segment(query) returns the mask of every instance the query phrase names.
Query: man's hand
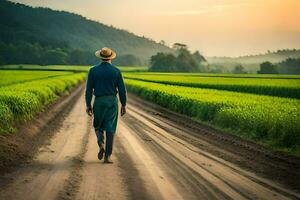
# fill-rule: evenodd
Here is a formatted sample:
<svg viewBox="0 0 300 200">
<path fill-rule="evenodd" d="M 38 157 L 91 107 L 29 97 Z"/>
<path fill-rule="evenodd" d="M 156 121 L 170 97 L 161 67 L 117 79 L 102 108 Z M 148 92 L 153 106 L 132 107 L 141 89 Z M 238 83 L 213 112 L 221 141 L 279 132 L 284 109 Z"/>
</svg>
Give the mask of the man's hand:
<svg viewBox="0 0 300 200">
<path fill-rule="evenodd" d="M 126 106 L 122 106 L 121 109 L 121 116 L 125 115 L 126 113 Z"/>
<path fill-rule="evenodd" d="M 86 109 L 86 113 L 90 116 L 94 115 L 93 114 L 93 112 L 92 107 L 87 107 Z"/>
</svg>

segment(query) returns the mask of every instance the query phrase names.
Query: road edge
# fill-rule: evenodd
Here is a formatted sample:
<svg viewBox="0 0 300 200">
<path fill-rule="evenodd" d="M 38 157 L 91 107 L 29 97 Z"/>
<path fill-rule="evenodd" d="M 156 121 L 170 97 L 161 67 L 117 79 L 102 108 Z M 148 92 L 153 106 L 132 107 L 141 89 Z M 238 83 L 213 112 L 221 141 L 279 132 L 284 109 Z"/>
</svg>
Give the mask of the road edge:
<svg viewBox="0 0 300 200">
<path fill-rule="evenodd" d="M 44 108 L 43 111 L 36 113 L 32 119 L 28 121 L 19 123 L 17 125 L 17 129 L 16 133 L 8 135 L 0 135 L 0 175 L 12 171 L 21 165 L 29 163 L 41 145 L 42 145 L 50 138 L 54 135 L 55 131 L 60 127 L 61 123 L 65 117 L 71 110 L 77 101 L 84 90 L 84 82 L 73 88 L 69 93 L 62 96 L 58 98 L 58 100 Z"/>
</svg>

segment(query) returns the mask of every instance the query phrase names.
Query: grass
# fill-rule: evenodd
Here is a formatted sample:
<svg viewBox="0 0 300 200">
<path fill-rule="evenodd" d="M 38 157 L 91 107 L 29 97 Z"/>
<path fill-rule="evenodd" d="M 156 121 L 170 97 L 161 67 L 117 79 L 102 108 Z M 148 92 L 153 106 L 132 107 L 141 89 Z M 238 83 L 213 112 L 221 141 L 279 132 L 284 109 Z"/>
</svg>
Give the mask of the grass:
<svg viewBox="0 0 300 200">
<path fill-rule="evenodd" d="M 300 154 L 300 100 L 242 93 L 237 92 L 223 91 L 212 89 L 205 89 L 189 87 L 170 85 L 134 80 L 126 79 L 126 84 L 129 91 L 141 96 L 146 99 L 177 112 L 184 114 L 193 118 L 223 129 L 231 130 L 243 137 L 260 142 L 276 149 L 287 150 L 295 154 Z"/>
<path fill-rule="evenodd" d="M 300 99 L 300 76 L 293 76 L 285 79 L 286 75 L 282 76 L 270 76 L 272 77 L 264 76 L 259 77 L 247 76 L 242 77 L 235 75 L 222 77 L 220 76 L 209 76 L 200 74 L 188 75 L 182 74 L 174 75 L 174 73 L 166 74 L 159 73 L 155 74 L 151 73 L 125 73 L 124 77 L 128 79 L 140 80 L 144 81 L 167 84 L 200 88 L 207 88 L 224 90 L 241 92 L 274 96 L 283 97 L 295 98 Z"/>
</svg>

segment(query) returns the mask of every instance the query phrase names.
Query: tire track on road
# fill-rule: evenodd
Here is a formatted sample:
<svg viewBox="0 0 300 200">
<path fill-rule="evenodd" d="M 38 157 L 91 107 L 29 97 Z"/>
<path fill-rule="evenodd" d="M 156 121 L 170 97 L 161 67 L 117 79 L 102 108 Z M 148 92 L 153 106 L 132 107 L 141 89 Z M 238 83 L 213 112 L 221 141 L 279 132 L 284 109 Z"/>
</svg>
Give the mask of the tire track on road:
<svg viewBox="0 0 300 200">
<path fill-rule="evenodd" d="M 0 189 L 0 199 L 28 200 L 43 199 L 55 199 L 64 186 L 66 181 L 69 179 L 74 166 L 74 158 L 82 153 L 81 147 L 88 130 L 88 120 L 85 111 L 83 90 L 79 99 L 74 100 L 76 103 L 62 123 L 61 127 L 49 141 L 49 143 L 41 147 L 31 163 L 8 175 L 7 176 L 15 178 L 13 182 Z"/>
<path fill-rule="evenodd" d="M 253 179 L 252 180 L 244 176 L 239 174 L 239 172 L 244 172 L 240 174 L 244 174 L 247 173 L 235 166 L 234 168 L 239 170 L 232 170 L 225 165 L 221 165 L 210 158 L 212 155 L 208 157 L 203 155 L 208 154 L 203 152 L 202 157 L 197 153 L 198 149 L 166 132 L 157 126 L 153 122 L 145 118 L 153 118 L 139 110 L 132 108 L 127 112 L 135 118 L 135 120 L 131 120 L 139 124 L 146 124 L 146 126 L 150 127 L 148 131 L 144 127 L 144 134 L 147 134 L 153 140 L 165 148 L 171 155 L 176 157 L 183 162 L 188 164 L 195 172 L 201 172 L 200 175 L 212 182 L 215 182 L 219 184 L 218 188 L 222 190 L 227 189 L 223 192 L 227 194 L 232 194 L 232 198 L 236 199 L 238 195 L 243 195 L 237 198 L 240 199 L 244 198 L 249 199 L 256 198 L 256 194 L 261 198 L 283 199 L 287 198 L 281 195 L 283 194 L 289 197 L 297 199 L 299 196 L 291 191 L 283 189 L 279 186 L 274 184 L 260 178 L 256 178 L 252 174 Z M 270 187 L 265 187 L 265 186 L 253 181 L 258 179 Z M 271 188 L 276 188 L 276 190 L 268 190 Z M 196 151 L 190 151 L 192 147 Z M 179 143 L 185 143 L 185 146 Z M 203 165 L 203 163 L 208 163 L 207 165 Z M 164 123 L 160 121 L 156 123 Z M 174 150 L 174 146 L 176 146 L 176 150 Z M 189 145 L 191 148 L 186 148 Z M 280 193 L 276 192 L 280 191 Z"/>
</svg>

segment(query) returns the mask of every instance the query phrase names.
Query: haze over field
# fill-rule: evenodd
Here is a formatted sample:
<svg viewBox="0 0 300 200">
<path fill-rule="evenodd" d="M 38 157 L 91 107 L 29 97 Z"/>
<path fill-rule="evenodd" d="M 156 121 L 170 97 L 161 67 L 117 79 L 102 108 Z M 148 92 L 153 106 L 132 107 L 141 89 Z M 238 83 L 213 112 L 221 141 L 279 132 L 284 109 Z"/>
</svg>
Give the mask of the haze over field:
<svg viewBox="0 0 300 200">
<path fill-rule="evenodd" d="M 49 7 L 54 9 L 65 10 L 75 12 L 92 19 L 121 28 L 125 29 L 140 35 L 144 35 L 158 41 L 163 39 L 169 44 L 176 42 L 181 42 L 186 43 L 194 50 L 198 49 L 207 56 L 236 56 L 262 53 L 268 50 L 274 50 L 288 48 L 300 48 L 300 0 L 294 0 L 216 0 L 212 1 L 206 0 L 156 0 L 150 1 L 128 0 L 103 1 L 89 0 L 74 0 L 70 1 L 52 0 L 37 1 L 35 0 L 17 0 L 16 2 L 37 6 Z"/>
</svg>

